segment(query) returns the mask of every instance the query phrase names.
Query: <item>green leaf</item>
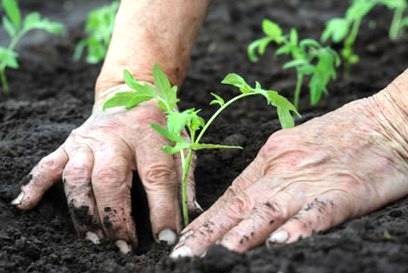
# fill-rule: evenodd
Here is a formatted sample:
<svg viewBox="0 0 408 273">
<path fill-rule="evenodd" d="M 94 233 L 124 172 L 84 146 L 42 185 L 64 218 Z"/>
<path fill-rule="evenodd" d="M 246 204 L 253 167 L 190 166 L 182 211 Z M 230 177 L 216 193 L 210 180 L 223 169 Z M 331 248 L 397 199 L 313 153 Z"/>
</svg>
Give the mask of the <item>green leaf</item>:
<svg viewBox="0 0 408 273">
<path fill-rule="evenodd" d="M 225 100 L 221 97 L 218 95 L 214 93 L 209 93 L 216 99 L 214 99 L 208 104 L 213 105 L 219 105 L 221 107 L 225 104 Z"/>
<path fill-rule="evenodd" d="M 2 6 L 6 15 L 10 20 L 16 30 L 19 30 L 21 26 L 21 14 L 16 0 L 2 0 Z"/>
<path fill-rule="evenodd" d="M 123 107 L 127 109 L 130 109 L 135 107 L 141 103 L 149 100 L 153 98 L 149 95 L 133 91 L 125 91 L 123 92 L 119 92 L 110 98 L 106 100 L 103 106 L 104 111 L 110 108 L 117 107 Z"/>
<path fill-rule="evenodd" d="M 191 149 L 195 151 L 199 150 L 208 149 L 244 149 L 240 146 L 227 145 L 215 144 L 198 143 L 194 143 L 192 144 L 191 145 Z"/>
<path fill-rule="evenodd" d="M 297 47 L 298 43 L 298 34 L 296 29 L 291 29 L 290 34 L 290 44 L 293 46 Z"/>
<path fill-rule="evenodd" d="M 16 28 L 14 26 L 7 17 L 3 17 L 3 27 L 9 36 L 11 38 L 15 37 L 15 36 L 17 32 Z"/>
<path fill-rule="evenodd" d="M 182 112 L 175 111 L 168 113 L 167 118 L 167 127 L 169 132 L 175 135 L 181 135 L 181 133 L 184 129 L 189 123 L 191 119 L 191 112 L 190 110 L 186 110 Z"/>
<path fill-rule="evenodd" d="M 281 124 L 282 128 L 289 128 L 294 127 L 294 120 L 292 116 L 292 112 L 300 116 L 296 108 L 289 100 L 282 96 L 276 91 L 270 90 L 268 90 L 261 93 L 266 99 L 268 103 L 276 107 L 277 109 L 278 117 Z"/>
<path fill-rule="evenodd" d="M 321 46 L 319 42 L 313 39 L 305 39 L 301 41 L 300 41 L 299 45 L 302 49 L 311 48 L 320 48 Z"/>
<path fill-rule="evenodd" d="M 342 18 L 334 18 L 329 21 L 322 35 L 321 39 L 324 43 L 330 39 L 334 42 L 338 43 L 344 40 L 349 32 L 350 27 L 350 23 L 346 20 Z"/>
<path fill-rule="evenodd" d="M 278 49 L 275 53 L 276 56 L 290 54 L 292 50 L 292 48 L 290 44 L 286 44 L 284 45 L 279 48 Z"/>
<path fill-rule="evenodd" d="M 336 78 L 336 60 L 338 56 L 334 51 L 329 48 L 324 48 L 319 51 L 318 58 L 318 62 L 315 67 L 315 69 L 309 82 L 310 96 L 310 101 L 312 105 L 316 105 L 320 100 L 323 93 L 327 91 L 327 86 L 330 81 L 331 80 Z"/>
<path fill-rule="evenodd" d="M 283 69 L 297 68 L 302 66 L 310 64 L 306 61 L 308 60 L 302 59 L 296 59 L 291 61 L 290 61 L 286 63 L 283 65 Z"/>
<path fill-rule="evenodd" d="M 164 109 L 167 111 L 175 109 L 177 105 L 178 100 L 177 97 L 177 87 L 175 86 L 172 87 L 168 78 L 166 74 L 161 70 L 160 66 L 156 64 L 153 69 L 153 74 L 155 85 L 159 92 L 160 97 L 167 103 L 167 106 L 171 109 Z"/>
<path fill-rule="evenodd" d="M 3 68 L 9 67 L 15 69 L 16 69 L 19 67 L 17 62 L 17 58 L 18 56 L 16 52 L 8 48 L 2 47 L 0 47 L 0 67 L 5 67 Z"/>
<path fill-rule="evenodd" d="M 181 150 L 188 149 L 190 148 L 191 144 L 187 142 L 184 142 L 180 143 L 176 143 L 176 146 L 164 145 L 162 149 L 165 153 L 170 154 L 175 154 L 181 151 Z"/>
<path fill-rule="evenodd" d="M 182 137 L 169 131 L 168 129 L 163 127 L 156 123 L 152 123 L 151 126 L 155 131 L 168 140 L 175 143 L 182 143 L 187 141 Z"/>
<path fill-rule="evenodd" d="M 191 113 L 191 118 L 189 128 L 194 132 L 195 132 L 200 129 L 205 125 L 205 120 L 201 117 L 198 114 L 199 110 L 196 110 Z"/>
<path fill-rule="evenodd" d="M 251 62 L 255 62 L 259 60 L 258 56 L 263 56 L 269 43 L 273 41 L 274 40 L 269 37 L 265 37 L 258 39 L 250 43 L 247 50 L 248 58 L 249 58 Z"/>
<path fill-rule="evenodd" d="M 271 38 L 279 44 L 280 43 L 284 40 L 282 32 L 282 30 L 279 25 L 275 23 L 268 19 L 264 19 L 262 22 L 262 28 L 264 33 L 270 38 Z"/>
<path fill-rule="evenodd" d="M 64 30 L 64 26 L 60 23 L 52 21 L 46 18 L 42 18 L 39 13 L 35 12 L 28 14 L 25 18 L 23 24 L 23 31 L 26 32 L 36 29 L 38 30 L 42 30 L 47 32 L 55 34 L 59 34 L 63 32 Z"/>
<path fill-rule="evenodd" d="M 239 88 L 239 90 L 243 93 L 250 93 L 254 91 L 252 89 L 241 76 L 235 73 L 229 73 L 223 80 L 221 83 L 226 85 L 230 85 Z"/>
</svg>

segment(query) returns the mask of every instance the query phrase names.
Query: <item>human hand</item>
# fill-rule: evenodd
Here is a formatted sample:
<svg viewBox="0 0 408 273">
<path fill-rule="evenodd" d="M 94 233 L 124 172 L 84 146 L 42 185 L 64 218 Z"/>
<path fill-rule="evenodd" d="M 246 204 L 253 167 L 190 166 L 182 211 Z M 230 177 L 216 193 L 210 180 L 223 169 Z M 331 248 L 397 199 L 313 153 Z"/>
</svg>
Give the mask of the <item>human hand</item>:
<svg viewBox="0 0 408 273">
<path fill-rule="evenodd" d="M 20 195 L 12 202 L 18 209 L 27 210 L 35 207 L 48 189 L 63 178 L 65 192 L 71 216 L 76 230 L 81 237 L 85 237 L 97 243 L 103 237 L 116 241 L 122 252 L 127 252 L 131 249 L 127 242 L 136 247 L 137 241 L 131 207 L 131 188 L 133 171 L 137 170 L 146 193 L 148 201 L 152 228 L 155 238 L 166 241 L 170 244 L 174 244 L 176 240 L 176 231 L 180 229 L 180 219 L 178 198 L 179 172 L 180 163 L 177 158 L 164 153 L 161 149 L 166 142 L 163 138 L 150 128 L 150 124 L 154 122 L 164 124 L 165 116 L 154 101 L 147 102 L 129 111 L 122 110 L 111 112 L 103 112 L 100 107 L 104 100 L 102 98 L 96 105 L 92 114 L 81 126 L 73 131 L 66 140 L 56 151 L 45 157 L 33 168 L 27 179 L 27 184 L 22 186 Z M 189 178 L 189 207 L 194 209 L 194 189 L 192 171 Z M 121 89 L 119 85 L 110 90 Z"/>
<path fill-rule="evenodd" d="M 220 244 L 233 251 L 243 252 L 265 242 L 269 245 L 295 242 L 316 232 L 323 231 L 343 222 L 348 219 L 366 214 L 408 194 L 408 142 L 408 110 L 408 77 L 405 71 L 405 81 L 402 76 L 386 89 L 371 98 L 355 101 L 333 112 L 292 129 L 281 130 L 272 135 L 259 152 L 255 159 L 232 184 L 218 201 L 207 211 L 185 228 L 178 244 L 172 252 L 171 257 L 198 256 L 203 255 L 212 244 Z"/>
</svg>

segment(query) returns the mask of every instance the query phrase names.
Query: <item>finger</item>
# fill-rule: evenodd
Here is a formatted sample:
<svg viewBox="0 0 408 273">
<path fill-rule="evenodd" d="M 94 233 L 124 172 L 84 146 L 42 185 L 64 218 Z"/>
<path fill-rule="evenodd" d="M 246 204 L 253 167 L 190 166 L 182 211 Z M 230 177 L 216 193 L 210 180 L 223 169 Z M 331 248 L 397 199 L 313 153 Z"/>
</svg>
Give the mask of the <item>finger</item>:
<svg viewBox="0 0 408 273">
<path fill-rule="evenodd" d="M 27 210 L 32 208 L 37 205 L 46 191 L 54 184 L 60 180 L 63 170 L 68 159 L 67 155 L 62 147 L 60 147 L 55 151 L 42 159 L 32 170 L 28 176 L 25 179 L 29 181 L 27 184 L 21 187 L 21 192 L 16 199 L 12 200 L 12 204 L 18 208 L 23 210 Z"/>
<path fill-rule="evenodd" d="M 98 214 L 106 237 L 117 241 L 117 246 L 126 251 L 130 249 L 126 242 L 132 243 L 133 245 L 137 244 L 134 221 L 131 212 L 131 186 L 132 180 L 131 159 L 123 157 L 110 147 L 102 147 L 94 152 L 94 165 L 92 173 L 92 183 L 93 191 L 95 196 Z"/>
<path fill-rule="evenodd" d="M 93 163 L 93 155 L 91 150 L 88 147 L 84 146 L 68 152 L 69 160 L 64 170 L 63 175 L 64 188 L 70 213 L 74 226 L 80 237 L 97 238 L 101 238 L 103 234 L 101 229 L 97 211 L 96 204 L 92 188 L 91 180 Z M 98 243 L 100 240 L 94 240 L 93 243 Z"/>
<path fill-rule="evenodd" d="M 243 219 L 248 216 L 254 207 L 255 201 L 246 191 L 235 187 L 230 187 L 227 191 L 228 199 L 222 207 L 208 219 L 186 232 L 184 234 L 171 254 L 172 259 L 187 256 L 199 256 L 205 253 L 209 246 L 210 246 L 223 237 L 230 229 L 236 225 Z"/>
<path fill-rule="evenodd" d="M 180 229 L 180 214 L 178 198 L 180 179 L 177 174 L 177 166 L 173 156 L 163 152 L 162 147 L 168 143 L 159 135 L 150 129 L 145 131 L 145 135 L 143 139 L 144 144 L 135 146 L 138 172 L 146 193 L 149 206 L 151 226 L 154 237 L 160 240 L 164 240 L 169 244 L 174 244 L 176 240 L 176 231 Z"/>
<path fill-rule="evenodd" d="M 263 201 L 256 206 L 248 217 L 241 221 L 240 223 L 225 234 L 220 243 L 222 245 L 230 250 L 242 253 L 250 249 L 263 243 L 270 233 L 285 222 L 290 217 L 296 213 L 301 207 L 301 200 L 292 198 L 293 197 L 285 192 L 278 193 L 271 198 L 271 201 L 265 201 L 258 189 L 251 188 L 248 194 L 255 194 Z"/>
<path fill-rule="evenodd" d="M 270 235 L 266 242 L 269 247 L 274 244 L 291 243 L 303 238 L 305 238 L 317 232 L 326 230 L 340 223 L 349 218 L 351 210 L 348 207 L 349 202 L 342 202 L 341 197 L 337 194 L 329 194 L 316 198 L 305 205 L 297 214 L 292 217 L 283 225 L 277 230 Z"/>
<path fill-rule="evenodd" d="M 188 233 L 193 230 L 202 225 L 210 219 L 230 200 L 235 196 L 235 192 L 243 191 L 249 186 L 262 177 L 264 173 L 263 166 L 263 162 L 259 156 L 255 158 L 233 182 L 229 189 L 205 212 L 202 214 L 185 228 L 182 233 L 182 235 Z"/>
</svg>

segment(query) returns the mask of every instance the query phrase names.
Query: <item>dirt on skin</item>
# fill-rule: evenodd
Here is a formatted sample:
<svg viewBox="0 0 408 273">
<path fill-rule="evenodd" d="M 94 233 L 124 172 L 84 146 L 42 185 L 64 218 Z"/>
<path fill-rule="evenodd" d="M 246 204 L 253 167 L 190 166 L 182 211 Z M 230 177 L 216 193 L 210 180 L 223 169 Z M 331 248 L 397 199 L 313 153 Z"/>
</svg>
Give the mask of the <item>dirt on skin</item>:
<svg viewBox="0 0 408 273">
<path fill-rule="evenodd" d="M 134 182 L 134 209 L 141 247 L 133 254 L 120 255 L 113 244 L 105 242 L 98 246 L 84 240 L 78 240 L 70 219 L 61 183 L 51 189 L 37 208 L 29 212 L 19 212 L 8 203 L 18 194 L 19 185 L 34 164 L 61 144 L 72 130 L 83 122 L 90 114 L 93 97 L 93 85 L 100 67 L 73 62 L 71 58 L 74 44 L 81 34 L 81 28 L 75 24 L 70 27 L 69 35 L 62 38 L 49 38 L 41 44 L 29 45 L 22 51 L 21 70 L 8 72 L 11 86 L 11 97 L 0 97 L 0 273 L 13 272 L 98 272 L 240 272 L 244 273 L 283 272 L 321 273 L 348 272 L 370 273 L 381 272 L 408 272 L 408 199 L 404 199 L 369 215 L 345 223 L 323 234 L 315 235 L 292 245 L 276 247 L 269 250 L 262 246 L 244 255 L 232 253 L 220 247 L 212 248 L 204 259 L 184 259 L 176 262 L 166 258 L 169 248 L 152 240 L 143 192 L 136 178 Z M 209 91 L 219 90 L 221 95 L 230 96 L 232 92 L 219 84 L 225 73 L 234 72 L 290 95 L 294 87 L 293 72 L 280 70 L 281 60 L 274 60 L 270 52 L 257 64 L 251 64 L 246 57 L 246 47 L 250 41 L 261 35 L 260 26 L 261 20 L 266 17 L 277 21 L 287 29 L 295 26 L 303 37 L 318 38 L 327 19 L 343 14 L 348 1 L 320 0 L 300 1 L 255 0 L 243 1 L 214 0 L 192 56 L 192 65 L 182 90 L 182 108 L 193 107 L 203 108 L 206 116 L 215 109 L 207 105 L 210 98 Z M 196 174 L 198 201 L 207 209 L 252 159 L 270 134 L 280 128 L 274 110 L 264 105 L 263 99 L 251 99 L 239 103 L 223 115 L 209 133 L 207 141 L 240 145 L 245 147 L 244 151 L 200 152 Z M 380 8 L 374 11 L 363 25 L 356 47 L 362 61 L 354 67 L 349 79 L 340 78 L 330 86 L 329 94 L 317 108 L 309 108 L 307 95 L 302 101 L 302 118 L 296 122 L 300 123 L 337 108 L 347 102 L 376 93 L 406 68 L 408 57 L 407 36 L 394 43 L 387 38 L 387 29 L 392 16 L 388 10 Z M 57 10 L 59 1 L 29 1 L 24 5 L 49 13 Z M 63 6 L 81 7 L 81 1 L 64 1 Z"/>
</svg>

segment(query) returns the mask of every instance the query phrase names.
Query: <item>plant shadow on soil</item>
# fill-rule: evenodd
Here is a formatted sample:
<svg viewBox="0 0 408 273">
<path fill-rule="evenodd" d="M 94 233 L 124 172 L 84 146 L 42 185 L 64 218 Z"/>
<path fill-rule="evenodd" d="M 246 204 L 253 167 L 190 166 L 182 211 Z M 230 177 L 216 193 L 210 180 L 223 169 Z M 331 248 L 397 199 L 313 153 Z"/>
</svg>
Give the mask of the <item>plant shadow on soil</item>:
<svg viewBox="0 0 408 273">
<path fill-rule="evenodd" d="M 99 246 L 77 239 L 69 218 L 65 198 L 60 184 L 51 189 L 37 208 L 29 212 L 20 213 L 8 204 L 17 194 L 20 181 L 39 159 L 58 147 L 73 129 L 82 123 L 90 113 L 93 96 L 91 90 L 100 67 L 71 62 L 74 43 L 81 35 L 81 27 L 71 26 L 69 37 L 48 39 L 44 44 L 29 45 L 22 53 L 21 70 L 8 72 L 12 95 L 8 98 L 0 97 L 0 273 L 11 272 L 243 272 L 323 272 L 408 272 L 408 199 L 401 200 L 369 215 L 349 221 L 328 232 L 310 237 L 295 244 L 269 249 L 260 247 L 241 256 L 219 247 L 213 248 L 204 259 L 184 259 L 176 262 L 166 258 L 170 248 L 153 241 L 148 229 L 147 211 L 142 209 L 143 198 L 135 198 L 134 202 L 142 248 L 131 255 L 121 255 L 111 243 L 105 241 Z M 291 73 L 280 70 L 280 63 L 269 54 L 257 64 L 250 64 L 245 53 L 249 42 L 260 35 L 260 21 L 266 17 L 275 20 L 287 28 L 298 27 L 301 36 L 318 38 L 326 20 L 344 12 L 347 2 L 330 0 L 291 1 L 263 0 L 240 1 L 214 0 L 192 56 L 192 65 L 181 92 L 183 108 L 194 106 L 202 109 L 206 117 L 213 109 L 207 105 L 210 99 L 209 91 L 220 90 L 221 95 L 229 97 L 230 91 L 218 83 L 229 72 L 239 72 L 251 81 L 256 80 L 289 95 L 295 83 Z M 231 142 L 245 147 L 244 151 L 212 152 L 200 153 L 196 173 L 198 200 L 207 209 L 252 159 L 270 134 L 279 129 L 275 113 L 260 100 L 251 99 L 240 103 L 217 120 L 206 141 L 225 143 Z M 330 88 L 329 94 L 317 108 L 309 108 L 307 97 L 302 100 L 302 118 L 299 123 L 323 114 L 357 98 L 369 96 L 382 88 L 405 69 L 408 58 L 407 35 L 396 43 L 387 40 L 387 30 L 390 14 L 386 9 L 377 9 L 369 17 L 377 23 L 374 29 L 364 24 L 356 49 L 362 61 L 354 67 L 350 79 L 338 79 Z M 47 11 L 58 5 L 56 1 L 43 1 L 34 5 L 37 9 Z M 80 0 L 66 1 L 80 6 Z M 31 8 L 32 0 L 24 4 Z M 134 193 L 140 197 L 140 188 Z M 392 236 L 383 236 L 386 231 Z"/>
</svg>

